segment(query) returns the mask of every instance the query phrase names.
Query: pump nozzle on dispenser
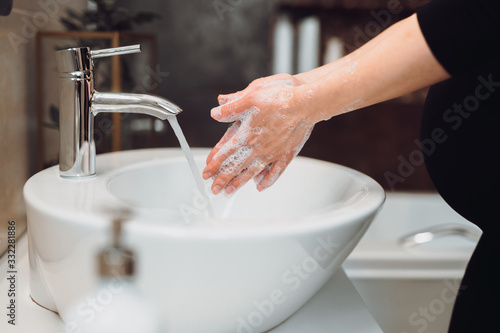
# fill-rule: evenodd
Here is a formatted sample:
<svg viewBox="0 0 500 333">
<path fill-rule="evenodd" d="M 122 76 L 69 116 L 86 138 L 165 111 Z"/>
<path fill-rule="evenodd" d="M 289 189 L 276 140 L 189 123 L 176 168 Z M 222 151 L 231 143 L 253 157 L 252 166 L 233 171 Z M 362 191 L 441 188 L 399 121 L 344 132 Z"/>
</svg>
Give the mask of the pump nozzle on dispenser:
<svg viewBox="0 0 500 333">
<path fill-rule="evenodd" d="M 98 271 L 99 281 L 94 289 L 90 294 L 83 297 L 81 301 L 74 304 L 68 316 L 71 320 L 66 321 L 67 327 L 79 327 L 79 332 L 86 333 L 165 333 L 165 327 L 159 310 L 141 294 L 134 282 L 136 258 L 133 251 L 123 245 L 123 218 L 114 218 L 111 227 L 111 243 L 98 253 Z M 91 321 L 87 316 L 83 317 L 80 310 L 88 299 L 99 301 L 104 294 L 108 295 L 105 304 L 99 304 L 100 311 L 93 314 Z"/>
<path fill-rule="evenodd" d="M 99 262 L 99 275 L 102 277 L 129 278 L 133 278 L 135 271 L 135 256 L 132 251 L 121 244 L 122 230 L 122 220 L 116 218 L 112 223 L 112 241 L 110 246 L 102 250 L 99 254 L 98 260 Z"/>
</svg>

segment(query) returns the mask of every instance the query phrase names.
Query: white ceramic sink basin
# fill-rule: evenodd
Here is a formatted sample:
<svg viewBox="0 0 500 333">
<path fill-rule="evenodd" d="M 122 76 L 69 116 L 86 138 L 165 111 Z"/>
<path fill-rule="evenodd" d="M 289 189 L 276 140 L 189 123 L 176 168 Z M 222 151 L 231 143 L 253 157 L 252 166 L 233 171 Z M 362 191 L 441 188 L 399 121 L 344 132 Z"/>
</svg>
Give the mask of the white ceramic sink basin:
<svg viewBox="0 0 500 333">
<path fill-rule="evenodd" d="M 335 164 L 297 157 L 279 181 L 271 188 L 259 194 L 251 183 L 232 196 L 211 197 L 216 218 L 208 218 L 204 202 L 197 191 L 181 149 L 153 149 L 106 154 L 97 157 L 97 177 L 78 180 L 60 178 L 56 166 L 34 175 L 27 183 L 24 190 L 28 216 L 32 298 L 39 304 L 57 312 L 65 319 L 70 305 L 93 288 L 97 281 L 95 265 L 96 253 L 109 242 L 110 211 L 125 207 L 134 213 L 124 229 L 125 243 L 136 252 L 138 259 L 137 284 L 143 293 L 159 305 L 170 332 L 188 333 L 193 332 L 264 332 L 278 325 L 295 312 L 323 286 L 355 246 L 384 202 L 384 191 L 374 180 L 358 172 Z M 201 168 L 208 149 L 194 149 L 195 156 Z"/>
</svg>

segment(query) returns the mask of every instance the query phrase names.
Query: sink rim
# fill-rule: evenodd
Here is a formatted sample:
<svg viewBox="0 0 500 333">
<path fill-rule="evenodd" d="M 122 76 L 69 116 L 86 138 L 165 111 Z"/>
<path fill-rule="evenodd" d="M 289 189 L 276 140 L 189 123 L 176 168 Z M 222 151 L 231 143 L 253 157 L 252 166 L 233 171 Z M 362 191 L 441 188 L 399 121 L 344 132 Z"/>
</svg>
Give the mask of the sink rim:
<svg viewBox="0 0 500 333">
<path fill-rule="evenodd" d="M 275 207 L 272 201 L 263 210 L 248 216 L 257 216 L 263 212 L 272 217 L 279 216 L 282 209 L 288 209 L 290 188 L 300 190 L 290 198 L 298 211 L 307 213 L 330 202 L 339 202 L 338 207 L 349 206 L 358 191 L 360 182 L 367 187 L 368 195 L 361 201 L 363 209 L 335 218 L 324 218 L 318 225 L 303 223 L 255 230 L 241 229 L 176 229 L 164 225 L 146 224 L 140 219 L 133 219 L 124 228 L 124 243 L 134 249 L 139 257 L 140 270 L 146 274 L 137 274 L 137 282 L 146 295 L 157 302 L 166 317 L 178 331 L 193 332 L 209 327 L 212 332 L 237 330 L 239 317 L 245 319 L 257 309 L 254 301 L 268 300 L 273 290 L 281 290 L 288 301 L 256 328 L 256 332 L 266 331 L 285 320 L 314 295 L 342 263 L 367 229 L 385 199 L 383 188 L 370 178 L 350 169 L 349 173 L 359 181 L 354 181 L 327 169 L 320 169 L 298 186 L 287 181 L 277 194 L 284 193 Z M 95 251 L 109 242 L 110 216 L 98 211 L 96 201 L 105 198 L 107 202 L 98 202 L 107 208 L 110 202 L 119 202 L 104 188 L 111 172 L 139 161 L 181 156 L 180 149 L 123 152 L 99 156 L 98 171 L 102 175 L 83 181 L 60 180 L 55 167 L 25 186 L 28 217 L 30 236 L 31 294 L 40 304 L 59 313 L 65 318 L 70 305 L 93 287 L 97 280 L 95 269 Z M 295 283 L 293 269 L 297 265 L 309 268 L 310 277 Z M 301 198 L 317 194 L 320 199 L 300 207 Z M 302 174 L 310 164 L 304 164 L 293 170 L 290 179 Z M 201 316 L 191 325 L 193 313 Z M 328 183 L 322 184 L 323 178 L 331 174 Z M 138 191 L 148 191 L 149 182 Z M 235 215 L 246 217 L 246 209 Z M 162 191 L 155 190 L 151 195 L 162 195 Z M 70 280 L 76 288 L 65 287 Z M 293 209 L 289 215 L 293 218 L 297 210 Z M 35 204 L 30 195 L 38 199 Z M 319 184 L 324 186 L 316 193 Z M 275 192 L 268 192 L 272 198 Z M 183 182 L 175 182 L 176 187 Z"/>
<path fill-rule="evenodd" d="M 206 227 L 198 226 L 194 228 L 162 224 L 146 220 L 144 214 L 140 214 L 144 209 L 135 207 L 133 210 L 139 213 L 138 216 L 133 216 L 127 223 L 127 227 L 137 232 L 155 233 L 162 237 L 167 236 L 178 238 L 197 240 L 216 240 L 226 239 L 230 241 L 237 239 L 246 239 L 274 237 L 288 237 L 292 234 L 305 234 L 312 233 L 349 223 L 353 220 L 361 220 L 372 214 L 376 213 L 382 206 L 385 200 L 385 192 L 381 186 L 370 177 L 351 168 L 334 163 L 297 155 L 296 159 L 316 164 L 327 164 L 347 174 L 358 182 L 364 184 L 365 195 L 342 209 L 312 214 L 298 223 L 286 225 L 244 226 L 220 228 L 211 224 Z M 130 170 L 135 170 L 140 167 L 184 159 L 182 151 L 178 148 L 156 148 L 154 149 L 143 149 L 102 154 L 97 155 L 98 175 L 84 179 L 66 179 L 59 177 L 57 166 L 43 170 L 30 178 L 25 185 L 24 190 L 25 202 L 48 214 L 59 216 L 69 223 L 84 227 L 97 226 L 105 228 L 109 226 L 110 219 L 101 211 L 88 212 L 76 214 L 67 210 L 58 210 L 48 205 L 36 196 L 36 181 L 43 181 L 48 177 L 62 185 L 81 186 L 92 183 L 95 187 L 102 186 L 101 196 L 100 200 L 104 200 L 103 205 L 110 205 L 114 204 L 123 206 L 123 202 L 112 194 L 107 187 L 109 182 L 115 177 Z M 121 159 L 125 156 L 130 157 L 137 154 L 135 161 L 131 161 L 124 165 L 115 166 L 105 160 Z M 195 157 L 209 152 L 208 148 L 192 148 Z M 152 158 L 145 160 L 141 159 L 139 155 L 153 155 L 165 152 L 167 156 Z"/>
</svg>

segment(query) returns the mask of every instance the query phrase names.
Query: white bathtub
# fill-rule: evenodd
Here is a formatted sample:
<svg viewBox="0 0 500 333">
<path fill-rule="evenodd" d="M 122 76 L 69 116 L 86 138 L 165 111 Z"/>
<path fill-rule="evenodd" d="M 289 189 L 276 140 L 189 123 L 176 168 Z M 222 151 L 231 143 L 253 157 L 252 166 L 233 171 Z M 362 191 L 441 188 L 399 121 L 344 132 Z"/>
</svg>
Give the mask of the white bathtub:
<svg viewBox="0 0 500 333">
<path fill-rule="evenodd" d="M 367 306 L 385 333 L 445 333 L 447 329 L 458 287 L 468 261 L 477 243 L 477 236 L 481 233 L 480 229 L 463 218 L 450 208 L 438 194 L 404 193 L 387 193 L 387 202 L 357 247 L 345 262 L 344 267 Z M 429 234 L 420 234 L 420 239 L 424 243 L 411 245 L 408 241 L 413 238 L 406 238 L 407 244 L 403 244 L 404 237 L 426 230 L 435 230 L 438 236 L 429 241 L 425 241 Z"/>
</svg>

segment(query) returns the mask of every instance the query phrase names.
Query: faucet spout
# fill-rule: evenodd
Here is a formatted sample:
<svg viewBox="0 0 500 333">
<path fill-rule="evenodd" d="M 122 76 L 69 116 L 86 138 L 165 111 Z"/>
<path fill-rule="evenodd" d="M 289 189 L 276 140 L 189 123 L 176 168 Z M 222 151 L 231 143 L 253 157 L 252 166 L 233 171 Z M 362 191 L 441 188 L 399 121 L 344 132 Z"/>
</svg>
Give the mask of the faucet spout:
<svg viewBox="0 0 500 333">
<path fill-rule="evenodd" d="M 94 115 L 103 112 L 136 113 L 151 115 L 163 120 L 177 115 L 182 111 L 177 105 L 165 99 L 155 96 L 140 94 L 118 93 L 105 93 L 97 92 L 94 88 L 94 70 L 93 59 L 108 56 L 140 52 L 140 45 L 122 47 L 92 51 L 87 47 L 74 48 L 56 51 L 56 59 L 60 76 L 60 87 L 59 120 L 60 142 L 59 165 L 61 177 L 83 177 L 95 175 L 95 157 L 96 153 L 94 135 Z"/>
<path fill-rule="evenodd" d="M 91 110 L 94 115 L 103 112 L 136 113 L 151 115 L 162 120 L 165 120 L 182 112 L 181 108 L 168 100 L 157 96 L 141 94 L 119 93 L 104 93 L 95 91 L 91 100 Z"/>
</svg>

